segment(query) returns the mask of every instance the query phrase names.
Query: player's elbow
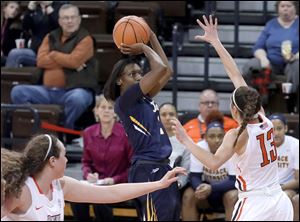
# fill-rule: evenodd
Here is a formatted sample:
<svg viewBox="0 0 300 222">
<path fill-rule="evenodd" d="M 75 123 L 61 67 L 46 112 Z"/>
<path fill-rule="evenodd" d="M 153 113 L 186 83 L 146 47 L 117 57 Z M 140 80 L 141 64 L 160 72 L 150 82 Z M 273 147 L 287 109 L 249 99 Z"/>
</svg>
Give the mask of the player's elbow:
<svg viewBox="0 0 300 222">
<path fill-rule="evenodd" d="M 162 64 L 161 63 L 159 69 L 158 67 L 158 72 L 161 74 L 166 74 L 168 70 L 168 67 L 166 65 Z"/>
<path fill-rule="evenodd" d="M 172 77 L 174 73 L 172 68 L 171 67 L 167 67 L 167 71 L 166 74 L 170 77 Z"/>
</svg>

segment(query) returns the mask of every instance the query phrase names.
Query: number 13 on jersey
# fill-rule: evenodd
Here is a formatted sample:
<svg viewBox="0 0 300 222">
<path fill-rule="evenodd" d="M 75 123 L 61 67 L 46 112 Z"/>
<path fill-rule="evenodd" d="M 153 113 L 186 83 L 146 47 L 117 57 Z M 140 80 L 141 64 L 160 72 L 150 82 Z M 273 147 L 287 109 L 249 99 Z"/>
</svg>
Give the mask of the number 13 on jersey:
<svg viewBox="0 0 300 222">
<path fill-rule="evenodd" d="M 267 138 L 265 138 L 265 134 L 261 134 L 256 137 L 258 139 L 260 143 L 260 147 L 262 154 L 262 156 L 263 162 L 260 164 L 262 168 L 263 167 L 276 160 L 277 158 L 277 152 L 275 144 L 273 137 L 273 128 L 271 128 L 267 133 Z M 268 152 L 266 146 L 269 147 L 270 145 L 272 149 Z"/>
</svg>

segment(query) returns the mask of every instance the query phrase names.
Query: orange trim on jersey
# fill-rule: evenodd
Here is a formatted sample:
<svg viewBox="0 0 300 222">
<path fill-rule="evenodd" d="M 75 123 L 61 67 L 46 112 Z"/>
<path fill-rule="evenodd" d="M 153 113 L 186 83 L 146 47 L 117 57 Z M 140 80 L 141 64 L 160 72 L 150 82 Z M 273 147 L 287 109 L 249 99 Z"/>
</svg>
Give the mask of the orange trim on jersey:
<svg viewBox="0 0 300 222">
<path fill-rule="evenodd" d="M 240 211 L 236 220 L 237 221 L 238 221 L 241 215 L 243 208 L 244 205 L 247 198 L 244 198 Z"/>
<path fill-rule="evenodd" d="M 242 183 L 243 189 L 243 191 L 247 191 L 245 190 L 247 189 L 246 182 L 240 174 L 238 177 Z"/>
</svg>

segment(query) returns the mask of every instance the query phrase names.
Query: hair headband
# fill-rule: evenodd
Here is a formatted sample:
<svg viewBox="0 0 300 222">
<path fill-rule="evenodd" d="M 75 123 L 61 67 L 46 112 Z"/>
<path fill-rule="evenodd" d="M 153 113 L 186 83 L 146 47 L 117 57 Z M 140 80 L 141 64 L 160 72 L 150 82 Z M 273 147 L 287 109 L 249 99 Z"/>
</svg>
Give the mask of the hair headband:
<svg viewBox="0 0 300 222">
<path fill-rule="evenodd" d="M 239 88 L 237 88 L 233 91 L 232 100 L 237 109 L 242 113 L 244 113 L 239 107 L 236 102 L 235 100 L 235 96 L 236 90 Z M 257 118 L 258 118 L 258 113 L 255 113 L 252 118 L 252 119 Z"/>
<path fill-rule="evenodd" d="M 243 113 L 243 112 L 238 106 L 235 100 L 235 94 L 238 88 L 236 88 L 233 92 L 232 99 L 234 104 L 237 108 L 239 111 Z"/>
<path fill-rule="evenodd" d="M 44 161 L 45 161 L 51 149 L 52 145 L 52 139 L 50 135 L 46 134 L 43 134 L 48 138 L 49 142 L 49 143 L 48 147 L 47 152 L 43 160 Z"/>
<path fill-rule="evenodd" d="M 211 122 L 207 125 L 206 132 L 211 128 L 216 127 L 224 129 L 223 124 L 222 124 L 218 121 L 215 121 Z"/>
<path fill-rule="evenodd" d="M 277 113 L 274 113 L 276 114 L 271 114 L 273 115 L 269 116 L 269 120 L 276 120 L 277 119 L 283 122 L 285 126 L 286 124 L 287 126 L 287 122 L 285 116 L 281 114 Z"/>
</svg>

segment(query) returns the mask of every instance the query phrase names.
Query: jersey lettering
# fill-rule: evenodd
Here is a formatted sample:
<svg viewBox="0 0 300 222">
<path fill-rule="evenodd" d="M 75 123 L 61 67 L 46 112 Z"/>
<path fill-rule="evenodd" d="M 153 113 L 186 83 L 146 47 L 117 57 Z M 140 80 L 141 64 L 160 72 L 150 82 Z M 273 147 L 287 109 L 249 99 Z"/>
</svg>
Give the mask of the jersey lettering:
<svg viewBox="0 0 300 222">
<path fill-rule="evenodd" d="M 47 217 L 47 221 L 60 221 L 61 219 L 60 218 L 60 214 L 56 214 L 58 215 L 48 215 Z"/>
<path fill-rule="evenodd" d="M 159 108 L 157 104 L 153 101 L 150 102 L 150 103 L 153 107 L 153 113 L 154 113 L 160 110 L 159 109 Z"/>
<path fill-rule="evenodd" d="M 261 167 L 263 167 L 276 160 L 277 158 L 277 153 L 274 140 L 272 136 L 273 132 L 273 128 L 271 128 L 267 133 L 267 141 L 265 141 L 265 134 L 261 134 L 256 137 L 259 141 L 260 143 L 260 148 L 262 152 L 262 158 L 263 160 L 261 164 L 260 163 Z M 273 148 L 268 154 L 267 151 L 266 146 L 266 142 L 270 141 L 272 138 L 272 140 L 270 143 L 271 147 L 273 147 Z M 270 159 L 269 157 L 270 155 Z"/>
</svg>

